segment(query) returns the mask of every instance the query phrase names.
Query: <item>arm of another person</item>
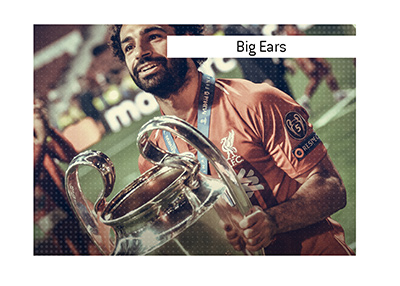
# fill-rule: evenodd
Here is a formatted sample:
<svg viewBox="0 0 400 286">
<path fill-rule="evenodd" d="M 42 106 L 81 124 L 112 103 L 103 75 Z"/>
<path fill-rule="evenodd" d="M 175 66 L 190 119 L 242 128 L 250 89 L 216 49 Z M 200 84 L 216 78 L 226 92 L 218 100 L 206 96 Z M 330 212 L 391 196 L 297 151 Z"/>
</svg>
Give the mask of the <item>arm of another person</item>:
<svg viewBox="0 0 400 286">
<path fill-rule="evenodd" d="M 43 101 L 39 99 L 36 99 L 34 105 L 34 111 L 35 133 L 36 138 L 35 143 L 35 154 L 40 152 L 40 146 L 46 146 L 46 151 L 52 158 L 56 158 L 63 162 L 70 162 L 77 153 L 72 144 L 58 131 L 50 125 L 49 121 L 47 108 L 45 106 Z M 36 161 L 36 154 L 35 156 L 35 163 Z"/>
<path fill-rule="evenodd" d="M 77 154 L 76 150 L 73 146 L 60 132 L 55 129 L 51 127 L 49 129 L 49 136 L 51 137 L 51 141 L 49 141 L 47 145 L 48 145 L 49 151 L 52 155 L 52 157 L 56 157 L 58 159 L 63 162 L 69 163 Z"/>
<path fill-rule="evenodd" d="M 41 116 L 41 115 L 37 108 L 34 108 L 34 167 L 35 169 L 42 164 L 46 150 L 46 139 L 48 135 L 48 131 L 45 123 Z"/>
<path fill-rule="evenodd" d="M 346 191 L 341 178 L 328 155 L 326 155 L 315 167 L 308 172 L 295 179 L 302 184 L 298 191 L 288 200 L 276 206 L 264 211 L 259 206 L 253 206 L 249 213 L 239 224 L 244 231 L 246 243 L 246 248 L 250 251 L 255 251 L 267 246 L 270 244 L 276 234 L 282 233 L 302 228 L 322 220 L 346 206 Z"/>
</svg>

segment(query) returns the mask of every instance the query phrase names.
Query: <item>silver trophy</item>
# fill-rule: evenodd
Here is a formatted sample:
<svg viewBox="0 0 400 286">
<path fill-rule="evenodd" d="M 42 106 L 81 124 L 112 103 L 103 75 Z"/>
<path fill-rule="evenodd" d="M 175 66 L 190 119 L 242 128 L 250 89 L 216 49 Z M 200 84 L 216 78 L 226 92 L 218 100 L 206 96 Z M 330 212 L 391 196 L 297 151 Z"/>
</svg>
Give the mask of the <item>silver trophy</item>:
<svg viewBox="0 0 400 286">
<path fill-rule="evenodd" d="M 221 226 L 221 221 L 228 222 L 240 232 L 238 224 L 252 206 L 235 173 L 222 154 L 207 138 L 191 125 L 177 117 L 169 116 L 160 116 L 151 120 L 140 129 L 137 139 L 138 148 L 145 159 L 153 163 L 154 167 L 144 173 L 119 192 L 107 203 L 106 198 L 111 194 L 115 181 L 115 169 L 109 157 L 98 151 L 85 151 L 76 156 L 71 162 L 66 172 L 66 184 L 67 196 L 77 216 L 93 241 L 104 254 L 109 255 L 262 255 L 263 250 L 253 253 L 246 251 L 236 251 L 229 243 Z M 219 179 L 199 173 L 200 163 L 191 153 L 175 154 L 159 148 L 148 139 L 153 130 L 164 130 L 174 134 L 190 144 L 205 156 L 219 174 Z M 80 185 L 78 167 L 83 165 L 93 167 L 101 174 L 104 186 L 96 201 L 92 202 L 85 197 Z"/>
</svg>

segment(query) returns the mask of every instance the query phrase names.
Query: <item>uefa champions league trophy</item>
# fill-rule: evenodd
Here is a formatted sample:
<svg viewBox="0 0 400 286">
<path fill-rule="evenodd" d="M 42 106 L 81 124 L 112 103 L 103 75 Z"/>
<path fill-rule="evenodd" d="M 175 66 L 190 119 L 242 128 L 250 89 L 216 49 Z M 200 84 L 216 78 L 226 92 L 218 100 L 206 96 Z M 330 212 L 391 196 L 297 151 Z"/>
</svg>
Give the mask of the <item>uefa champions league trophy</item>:
<svg viewBox="0 0 400 286">
<path fill-rule="evenodd" d="M 67 196 L 77 216 L 93 241 L 102 252 L 107 255 L 226 255 L 261 255 L 263 251 L 254 253 L 237 251 L 230 245 L 220 224 L 221 220 L 229 223 L 239 230 L 237 226 L 239 222 L 252 206 L 235 173 L 222 154 L 207 138 L 191 125 L 174 116 L 160 116 L 149 121 L 140 129 L 137 139 L 138 148 L 145 159 L 153 163 L 154 167 L 144 173 L 119 192 L 108 203 L 106 199 L 112 192 L 116 177 L 113 163 L 106 155 L 98 151 L 85 151 L 76 156 L 71 162 L 66 172 L 66 184 Z M 200 165 L 194 155 L 188 153 L 174 154 L 159 148 L 148 139 L 153 130 L 164 130 L 174 134 L 193 146 L 212 164 L 220 178 L 214 178 L 199 172 Z M 79 181 L 79 166 L 89 166 L 96 169 L 101 175 L 104 186 L 94 204 L 85 197 Z"/>
</svg>

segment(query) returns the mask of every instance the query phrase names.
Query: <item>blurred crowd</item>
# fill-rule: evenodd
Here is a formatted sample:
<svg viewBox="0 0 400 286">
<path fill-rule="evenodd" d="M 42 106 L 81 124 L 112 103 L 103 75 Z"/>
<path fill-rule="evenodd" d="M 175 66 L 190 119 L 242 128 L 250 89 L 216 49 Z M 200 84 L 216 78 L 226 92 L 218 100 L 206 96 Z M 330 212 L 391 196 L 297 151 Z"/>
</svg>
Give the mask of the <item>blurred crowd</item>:
<svg viewBox="0 0 400 286">
<path fill-rule="evenodd" d="M 67 96 L 69 101 L 63 101 L 56 97 L 53 101 L 51 95 L 35 94 L 36 97 L 44 101 L 50 109 L 57 110 L 57 114 L 51 113 L 50 120 L 55 127 L 62 131 L 67 127 L 87 117 L 93 118 L 102 135 L 110 130 L 104 116 L 104 111 L 127 98 L 133 98 L 138 91 L 126 70 L 121 66 L 116 65 L 107 70 L 93 74 L 93 70 L 90 74 L 80 75 L 71 84 L 78 86 L 77 91 L 71 96 Z M 310 102 L 320 84 L 325 80 L 335 99 L 340 100 L 346 96 L 345 92 L 341 90 L 329 63 L 324 59 L 307 58 L 295 59 L 273 58 L 239 58 L 230 60 L 230 64 L 239 71 L 240 76 L 256 83 L 265 82 L 274 86 L 288 94 L 306 108 L 308 112 L 312 112 Z M 205 25 L 205 35 L 305 35 L 312 25 Z M 287 75 L 293 75 L 297 72 L 303 72 L 309 80 L 303 94 L 294 94 L 287 80 Z M 209 59 L 203 66 L 204 71 L 224 78 L 225 71 L 218 69 L 213 59 Z M 94 49 L 93 54 L 102 47 L 101 53 L 105 53 L 104 43 Z"/>
</svg>

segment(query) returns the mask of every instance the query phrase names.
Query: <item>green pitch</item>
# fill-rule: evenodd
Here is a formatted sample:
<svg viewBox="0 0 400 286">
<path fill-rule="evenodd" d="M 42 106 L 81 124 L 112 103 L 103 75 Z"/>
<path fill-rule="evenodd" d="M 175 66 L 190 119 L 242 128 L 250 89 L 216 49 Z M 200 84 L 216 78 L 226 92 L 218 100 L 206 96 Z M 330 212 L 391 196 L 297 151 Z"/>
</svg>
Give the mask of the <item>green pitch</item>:
<svg viewBox="0 0 400 286">
<path fill-rule="evenodd" d="M 348 100 L 342 104 L 338 104 L 333 98 L 332 93 L 328 88 L 325 82 L 322 82 L 319 87 L 311 102 L 312 113 L 310 119 L 311 123 L 316 124 L 316 131 L 326 146 L 329 154 L 341 175 L 347 190 L 348 202 L 346 207 L 332 216 L 336 220 L 341 223 L 345 230 L 346 241 L 354 250 L 356 246 L 356 138 L 356 118 L 355 97 Z M 110 199 L 124 187 L 140 175 L 137 164 L 139 154 L 136 145 L 136 136 L 141 126 L 153 116 L 148 116 L 128 127 L 123 128 L 120 132 L 106 135 L 101 141 L 89 149 L 102 151 L 110 157 L 115 166 L 116 174 L 116 185 Z M 341 89 L 348 90 L 350 94 L 355 95 L 356 71 L 354 59 L 329 59 Z M 87 196 L 94 201 L 102 188 L 102 182 L 99 174 L 90 168 L 83 166 L 80 172 L 82 188 Z M 287 75 L 287 79 L 296 98 L 300 97 L 303 93 L 308 80 L 299 69 L 294 75 Z M 227 74 L 221 75 L 217 73 L 216 77 L 241 77 L 241 71 L 237 69 Z M 156 113 L 152 115 L 160 115 Z"/>
<path fill-rule="evenodd" d="M 338 170 L 344 182 L 347 192 L 347 206 L 332 216 L 332 218 L 340 222 L 345 230 L 346 240 L 347 244 L 355 250 L 356 246 L 356 73 L 355 60 L 350 59 L 329 59 L 333 72 L 337 79 L 341 89 L 347 90 L 349 95 L 354 97 L 341 103 L 337 103 L 333 98 L 332 93 L 328 88 L 325 82 L 322 82 L 311 101 L 312 113 L 310 119 L 311 123 L 316 124 L 316 132 L 327 148 L 330 156 Z M 301 96 L 306 86 L 307 80 L 304 74 L 298 72 L 293 76 L 286 77 L 290 83 L 296 97 Z"/>
</svg>

